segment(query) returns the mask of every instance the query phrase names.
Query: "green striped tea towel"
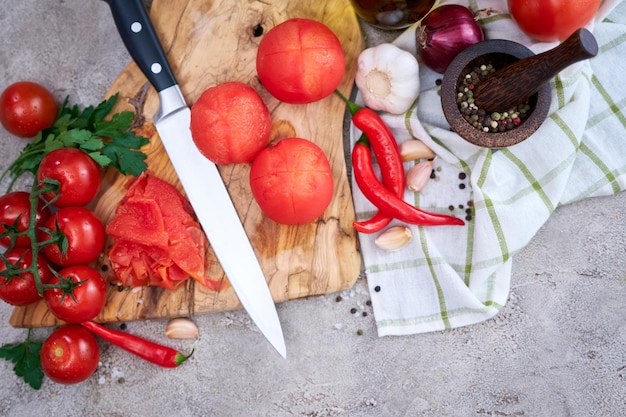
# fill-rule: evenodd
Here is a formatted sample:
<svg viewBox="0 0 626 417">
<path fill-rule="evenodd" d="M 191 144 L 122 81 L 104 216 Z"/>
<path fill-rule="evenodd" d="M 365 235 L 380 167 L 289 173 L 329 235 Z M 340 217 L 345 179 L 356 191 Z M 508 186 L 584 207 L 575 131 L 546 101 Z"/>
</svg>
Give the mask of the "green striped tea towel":
<svg viewBox="0 0 626 417">
<path fill-rule="evenodd" d="M 450 131 L 442 111 L 437 81 L 441 76 L 422 65 L 420 69 L 421 95 L 407 114 L 398 116 L 382 114 L 399 142 L 415 138 L 421 139 L 436 152 L 435 176 L 420 194 L 405 192 L 405 199 L 426 210 L 462 216 L 471 215 L 465 226 L 412 227 L 414 237 L 409 246 L 394 252 L 383 251 L 374 244 L 375 235 L 359 235 L 374 313 L 379 335 L 401 335 L 443 330 L 481 322 L 495 316 L 507 301 L 510 286 L 512 259 L 532 238 L 558 206 L 589 197 L 610 195 L 622 191 L 626 185 L 626 76 L 623 58 L 626 54 L 626 5 L 618 1 L 605 0 L 589 28 L 594 33 L 600 47 L 599 56 L 567 68 L 551 81 L 552 103 L 548 118 L 534 135 L 517 145 L 497 151 L 474 146 Z M 441 4 L 462 3 L 474 10 L 492 9 L 481 20 L 487 39 L 510 39 L 526 45 L 537 53 L 553 48 L 557 43 L 536 43 L 523 34 L 511 19 L 505 0 L 441 1 Z M 369 218 L 375 210 L 354 185 L 354 204 L 359 219 Z M 400 35 L 395 44 L 415 54 L 415 26 Z M 352 144 L 360 134 L 353 126 L 350 136 Z"/>
</svg>

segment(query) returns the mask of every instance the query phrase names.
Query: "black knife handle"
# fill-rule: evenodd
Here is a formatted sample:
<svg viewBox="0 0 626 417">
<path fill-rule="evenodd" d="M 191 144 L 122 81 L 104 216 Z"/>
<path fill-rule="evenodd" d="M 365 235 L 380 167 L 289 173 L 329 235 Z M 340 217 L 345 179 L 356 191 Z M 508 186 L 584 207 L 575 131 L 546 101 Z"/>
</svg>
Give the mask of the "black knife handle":
<svg viewBox="0 0 626 417">
<path fill-rule="evenodd" d="M 157 35 L 141 0 L 105 0 L 109 5 L 118 31 L 129 53 L 140 69 L 157 91 L 160 92 L 177 83 Z"/>
</svg>

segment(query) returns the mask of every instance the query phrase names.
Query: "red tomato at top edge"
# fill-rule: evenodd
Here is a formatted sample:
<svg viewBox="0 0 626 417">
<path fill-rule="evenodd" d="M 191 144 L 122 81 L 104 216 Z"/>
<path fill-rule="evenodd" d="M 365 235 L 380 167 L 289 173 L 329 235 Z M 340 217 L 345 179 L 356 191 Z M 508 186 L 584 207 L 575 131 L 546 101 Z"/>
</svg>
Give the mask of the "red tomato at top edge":
<svg viewBox="0 0 626 417">
<path fill-rule="evenodd" d="M 54 244 L 47 245 L 43 247 L 43 251 L 50 261 L 55 264 L 60 266 L 83 265 L 88 264 L 96 260 L 104 248 L 106 235 L 104 226 L 101 220 L 91 211 L 86 208 L 80 207 L 64 207 L 49 217 L 44 226 L 53 231 L 57 230 L 57 223 L 60 230 L 67 238 L 69 243 L 67 253 L 62 255 L 58 245 Z M 44 241 L 51 237 L 47 232 L 41 232 L 39 240 Z"/>
<path fill-rule="evenodd" d="M 60 289 L 47 289 L 44 293 L 44 298 L 49 309 L 57 318 L 70 323 L 79 323 L 93 319 L 100 313 L 105 304 L 107 290 L 106 285 L 104 280 L 97 270 L 88 266 L 82 265 L 77 265 L 62 269 L 58 274 L 64 278 L 70 278 L 74 282 L 85 281 L 75 287 L 72 291 L 74 298 Z M 61 280 L 55 275 L 50 278 L 49 284 L 58 284 Z"/>
<path fill-rule="evenodd" d="M 0 196 L 0 233 L 2 233 L 7 229 L 2 225 L 15 225 L 17 220 L 17 228 L 19 232 L 23 232 L 28 229 L 30 221 L 30 194 L 22 191 L 16 191 Z M 50 215 L 50 211 L 41 200 L 38 205 L 35 222 L 37 227 L 42 225 Z M 26 236 L 20 236 L 15 239 L 14 247 L 30 247 L 30 239 Z M 8 248 L 11 238 L 7 236 L 0 239 L 0 243 Z"/>
<path fill-rule="evenodd" d="M 510 13 L 523 32 L 538 41 L 549 42 L 566 39 L 579 28 L 583 27 L 589 23 L 599 8 L 600 0 L 507 0 Z"/>
<path fill-rule="evenodd" d="M 340 42 L 336 35 L 323 23 L 309 19 L 297 18 L 292 18 L 270 29 L 260 42 L 257 53 L 256 64 L 257 73 L 264 87 L 277 99 L 287 103 L 296 104 L 310 103 L 324 98 L 333 93 L 343 79 L 345 68 L 345 56 Z"/>
<path fill-rule="evenodd" d="M 58 111 L 58 106 L 53 96 L 46 88 L 39 84 L 28 81 L 21 81 L 8 86 L 0 96 L 0 122 L 7 131 L 19 137 L 29 138 L 36 136 L 38 132 L 53 125 L 56 119 Z"/>
<path fill-rule="evenodd" d="M 219 165 L 225 165 L 233 163 L 249 163 L 268 144 L 271 127 L 271 117 L 268 109 L 262 99 L 254 89 L 248 85 L 240 82 L 226 82 L 207 89 L 191 107 L 191 121 L 190 125 L 193 141 L 202 154 L 208 159 Z"/>
<path fill-rule="evenodd" d="M 55 180 L 59 182 L 58 198 L 52 204 L 57 207 L 78 206 L 85 206 L 94 199 L 100 188 L 102 175 L 99 165 L 84 151 L 74 148 L 60 148 L 50 152 L 43 157 L 38 168 L 37 177 L 40 183 L 45 179 Z M 42 194 L 47 201 L 51 201 L 58 193 L 52 192 Z"/>
<path fill-rule="evenodd" d="M 307 140 L 299 138 L 286 138 L 281 140 L 276 144 L 263 150 L 252 163 L 250 174 L 250 184 L 253 195 L 263 212 L 271 219 L 278 223 L 290 225 L 303 224 L 311 222 L 323 214 L 330 203 L 334 192 L 333 176 L 329 162 L 321 148 L 315 144 Z"/>
<path fill-rule="evenodd" d="M 14 306 L 24 306 L 35 302 L 41 299 L 38 293 L 33 275 L 29 272 L 24 272 L 18 276 L 14 276 L 10 279 L 4 276 L 0 276 L 0 299 Z M 13 248 L 5 253 L 4 256 L 11 265 L 15 265 L 19 269 L 26 269 L 30 267 L 32 262 L 32 253 L 30 248 Z M 44 256 L 39 252 L 37 263 L 37 269 L 42 283 L 47 284 L 53 275 Z M 0 261 L 0 272 L 6 270 L 6 265 L 4 261 Z"/>
<path fill-rule="evenodd" d="M 89 378 L 96 371 L 100 357 L 100 352 L 96 338 L 90 331 L 77 324 L 69 324 L 58 328 L 46 339 L 42 345 L 40 353 L 40 360 L 43 372 L 54 382 L 64 384 L 73 384 L 81 382 Z"/>
</svg>

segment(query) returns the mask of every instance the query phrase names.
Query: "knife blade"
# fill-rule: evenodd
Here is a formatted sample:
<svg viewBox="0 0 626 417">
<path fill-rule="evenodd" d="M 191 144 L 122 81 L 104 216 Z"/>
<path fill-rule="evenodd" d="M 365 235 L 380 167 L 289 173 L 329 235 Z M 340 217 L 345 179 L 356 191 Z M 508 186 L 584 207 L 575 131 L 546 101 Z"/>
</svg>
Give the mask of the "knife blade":
<svg viewBox="0 0 626 417">
<path fill-rule="evenodd" d="M 225 273 L 243 306 L 262 333 L 279 353 L 286 359 L 286 348 L 281 326 L 274 303 L 261 267 L 219 172 L 216 165 L 204 157 L 194 144 L 190 130 L 190 110 L 179 87 L 145 8 L 141 0 L 105 0 L 109 5 L 118 31 L 130 55 L 158 93 L 160 101 L 159 109 L 153 119 L 163 145 L 205 233 Z"/>
</svg>

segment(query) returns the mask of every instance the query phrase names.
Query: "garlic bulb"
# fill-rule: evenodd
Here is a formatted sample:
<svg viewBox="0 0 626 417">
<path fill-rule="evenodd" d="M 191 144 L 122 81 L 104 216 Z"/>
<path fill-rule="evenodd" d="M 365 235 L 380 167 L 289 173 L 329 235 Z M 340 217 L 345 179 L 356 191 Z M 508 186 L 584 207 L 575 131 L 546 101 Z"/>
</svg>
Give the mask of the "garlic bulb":
<svg viewBox="0 0 626 417">
<path fill-rule="evenodd" d="M 367 107 L 376 110 L 384 111 L 394 114 L 401 114 L 407 111 L 418 97 L 420 85 L 419 78 L 419 65 L 415 56 L 408 52 L 392 44 L 384 43 L 377 46 L 365 49 L 359 56 L 355 82 Z"/>
</svg>

